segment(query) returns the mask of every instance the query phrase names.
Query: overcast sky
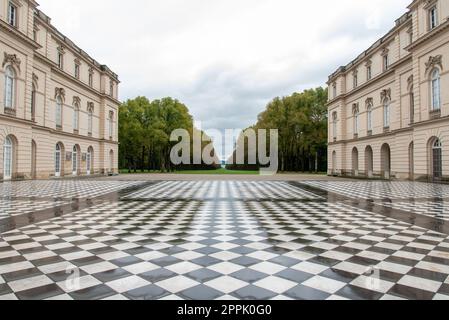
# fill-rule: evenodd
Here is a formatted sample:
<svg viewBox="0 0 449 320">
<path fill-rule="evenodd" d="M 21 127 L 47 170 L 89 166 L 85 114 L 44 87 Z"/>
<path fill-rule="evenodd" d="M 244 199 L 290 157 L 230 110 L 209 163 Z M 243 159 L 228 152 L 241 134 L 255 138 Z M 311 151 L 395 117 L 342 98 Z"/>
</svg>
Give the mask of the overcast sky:
<svg viewBox="0 0 449 320">
<path fill-rule="evenodd" d="M 53 24 L 68 37 L 101 63 L 106 64 L 121 77 L 120 99 L 124 100 L 140 95 L 153 99 L 169 96 L 179 99 L 188 106 L 195 120 L 202 122 L 203 129 L 245 128 L 255 123 L 258 115 L 272 98 L 286 95 L 312 87 L 324 86 L 328 75 L 354 58 L 395 25 L 393 21 L 405 13 L 409 0 L 195 0 L 38 0 L 41 10 L 52 18 Z"/>
</svg>

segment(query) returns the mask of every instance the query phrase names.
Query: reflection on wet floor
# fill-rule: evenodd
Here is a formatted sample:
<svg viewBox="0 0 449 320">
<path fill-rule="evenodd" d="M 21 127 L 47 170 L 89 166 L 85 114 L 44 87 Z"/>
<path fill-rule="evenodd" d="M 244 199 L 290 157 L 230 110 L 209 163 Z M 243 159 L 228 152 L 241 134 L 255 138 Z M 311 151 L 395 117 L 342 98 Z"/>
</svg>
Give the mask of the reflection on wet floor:
<svg viewBox="0 0 449 320">
<path fill-rule="evenodd" d="M 24 220 L 19 229 L 12 226 L 0 235 L 0 299 L 369 299 L 449 299 L 449 236 L 421 226 L 439 220 L 413 213 L 392 209 L 361 199 L 354 199 L 312 186 L 297 183 L 271 182 L 238 183 L 205 181 L 192 183 L 171 182 L 140 184 L 91 199 L 79 199 L 59 207 L 59 214 L 49 213 L 48 218 L 34 219 L 46 213 L 17 215 L 8 221 Z M 67 270 L 75 269 L 80 275 L 79 287 L 67 286 Z"/>
</svg>

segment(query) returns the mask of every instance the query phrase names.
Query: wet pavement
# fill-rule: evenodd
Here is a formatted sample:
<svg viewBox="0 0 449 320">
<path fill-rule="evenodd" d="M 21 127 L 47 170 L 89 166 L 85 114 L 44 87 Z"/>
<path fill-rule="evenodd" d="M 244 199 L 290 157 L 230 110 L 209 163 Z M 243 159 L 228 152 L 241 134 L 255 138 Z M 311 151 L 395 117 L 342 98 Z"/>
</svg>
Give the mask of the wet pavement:
<svg viewBox="0 0 449 320">
<path fill-rule="evenodd" d="M 321 181 L 154 181 L 75 180 L 71 181 L 43 181 L 0 184 L 0 299 L 320 299 L 449 299 L 449 239 L 448 216 L 449 186 L 407 182 Z"/>
</svg>

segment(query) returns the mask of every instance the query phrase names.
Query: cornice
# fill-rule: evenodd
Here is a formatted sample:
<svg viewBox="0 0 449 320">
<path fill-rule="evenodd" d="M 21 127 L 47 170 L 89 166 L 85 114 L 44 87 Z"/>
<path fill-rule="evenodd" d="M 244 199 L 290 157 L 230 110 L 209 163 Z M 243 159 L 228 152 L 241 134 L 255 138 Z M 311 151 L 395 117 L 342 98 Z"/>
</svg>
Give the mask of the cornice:
<svg viewBox="0 0 449 320">
<path fill-rule="evenodd" d="M 356 139 L 352 139 L 342 140 L 335 142 L 329 142 L 328 145 L 334 145 L 351 143 L 355 142 L 368 140 L 378 138 L 395 135 L 399 133 L 410 131 L 414 131 L 414 128 L 423 126 L 435 123 L 445 122 L 449 121 L 449 116 L 446 116 L 435 119 L 431 119 L 414 123 L 410 125 L 410 127 L 398 129 L 395 130 L 387 133 L 383 133 L 369 136 L 359 137 Z"/>
<path fill-rule="evenodd" d="M 449 17 L 448 19 L 437 27 L 419 38 L 411 44 L 404 49 L 410 51 L 411 51 L 415 49 L 424 44 L 433 37 L 440 33 L 448 30 L 449 28 Z"/>
<path fill-rule="evenodd" d="M 35 52 L 35 57 L 39 58 L 39 59 L 47 64 L 51 67 L 51 71 L 62 76 L 67 79 L 71 81 L 77 85 L 89 91 L 93 94 L 101 98 L 107 98 L 114 103 L 118 104 L 122 104 L 121 103 L 120 101 L 113 98 L 106 94 L 102 93 L 99 91 L 91 87 L 75 77 L 67 73 L 59 68 L 58 65 L 43 55 L 39 53 Z"/>
<path fill-rule="evenodd" d="M 21 32 L 4 21 L 0 19 L 0 29 L 5 31 L 8 32 L 13 35 L 23 43 L 27 45 L 33 49 L 36 50 L 40 49 L 41 47 L 38 43 L 31 39 Z"/>
</svg>

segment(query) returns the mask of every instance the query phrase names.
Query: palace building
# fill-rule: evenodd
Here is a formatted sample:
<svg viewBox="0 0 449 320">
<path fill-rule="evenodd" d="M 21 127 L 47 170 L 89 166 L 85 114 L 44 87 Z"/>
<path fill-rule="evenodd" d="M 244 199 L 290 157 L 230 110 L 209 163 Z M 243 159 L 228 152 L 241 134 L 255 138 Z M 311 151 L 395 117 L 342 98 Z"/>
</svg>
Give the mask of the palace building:
<svg viewBox="0 0 449 320">
<path fill-rule="evenodd" d="M 449 180 L 449 0 L 415 0 L 408 6 L 408 12 L 397 20 L 394 28 L 349 64 L 341 67 L 329 77 L 329 101 L 328 105 L 329 127 L 329 171 L 329 175 L 336 175 L 368 178 L 424 180 L 438 181 Z"/>
<path fill-rule="evenodd" d="M 34 0 L 0 0 L 0 180 L 29 179 L 116 173 L 118 165 L 118 97 L 118 76 L 106 66 L 97 62 L 54 27 L 49 17 L 37 9 L 38 5 Z"/>
</svg>

